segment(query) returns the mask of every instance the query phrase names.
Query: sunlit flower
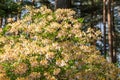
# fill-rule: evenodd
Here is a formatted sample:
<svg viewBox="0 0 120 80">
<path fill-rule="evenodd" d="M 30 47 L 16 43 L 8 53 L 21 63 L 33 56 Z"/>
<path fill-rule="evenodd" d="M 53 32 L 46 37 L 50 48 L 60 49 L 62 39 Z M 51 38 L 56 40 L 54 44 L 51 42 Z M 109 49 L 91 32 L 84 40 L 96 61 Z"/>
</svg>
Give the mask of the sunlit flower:
<svg viewBox="0 0 120 80">
<path fill-rule="evenodd" d="M 39 72 L 32 72 L 28 77 L 29 80 L 33 80 L 40 79 L 41 75 Z"/>
<path fill-rule="evenodd" d="M 48 79 L 50 80 L 58 80 L 53 76 Z"/>
<path fill-rule="evenodd" d="M 1 65 L 0 66 L 0 73 L 5 73 L 4 67 Z"/>
<path fill-rule="evenodd" d="M 29 80 L 26 78 L 20 77 L 22 78 L 18 78 L 15 80 Z"/>
<path fill-rule="evenodd" d="M 67 65 L 65 61 L 64 60 L 60 60 L 60 59 L 56 61 L 56 65 L 59 65 L 57 66 L 62 67 Z"/>
<path fill-rule="evenodd" d="M 16 67 L 14 71 L 16 75 L 17 74 L 21 75 L 26 73 L 28 69 L 28 68 L 27 64 L 23 63 L 19 63 Z"/>
<path fill-rule="evenodd" d="M 37 57 L 34 57 L 30 58 L 30 61 L 31 67 L 37 67 L 39 64 L 36 58 Z"/>
<path fill-rule="evenodd" d="M 59 68 L 56 69 L 55 68 L 53 74 L 56 75 L 58 75 L 60 73 L 61 69 Z"/>
<path fill-rule="evenodd" d="M 53 59 L 55 54 L 56 53 L 51 52 L 47 52 L 46 56 L 45 54 L 46 58 L 46 59 L 50 60 L 48 59 Z"/>
<path fill-rule="evenodd" d="M 9 80 L 11 79 L 7 77 L 6 74 L 1 74 L 0 72 L 0 80 Z"/>
<path fill-rule="evenodd" d="M 48 61 L 46 60 L 41 60 L 40 62 L 40 66 L 41 65 L 45 66 L 48 65 Z"/>
<path fill-rule="evenodd" d="M 52 15 L 48 15 L 47 18 L 48 21 L 50 21 L 54 18 L 53 17 Z"/>
</svg>

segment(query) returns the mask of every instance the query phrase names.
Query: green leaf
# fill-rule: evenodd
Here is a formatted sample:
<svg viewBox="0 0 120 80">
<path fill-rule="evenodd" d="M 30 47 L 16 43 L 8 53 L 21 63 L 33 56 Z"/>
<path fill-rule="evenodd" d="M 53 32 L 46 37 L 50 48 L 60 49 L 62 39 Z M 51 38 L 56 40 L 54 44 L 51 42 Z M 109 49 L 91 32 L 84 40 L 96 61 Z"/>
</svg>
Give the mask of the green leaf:
<svg viewBox="0 0 120 80">
<path fill-rule="evenodd" d="M 78 20 L 77 18 L 78 22 L 83 23 L 84 22 L 84 18 L 78 18 Z"/>
<path fill-rule="evenodd" d="M 8 26 L 10 25 L 6 26 L 3 28 L 2 27 L 3 31 L 3 35 L 4 34 L 8 31 L 9 31 L 12 26 Z"/>
</svg>

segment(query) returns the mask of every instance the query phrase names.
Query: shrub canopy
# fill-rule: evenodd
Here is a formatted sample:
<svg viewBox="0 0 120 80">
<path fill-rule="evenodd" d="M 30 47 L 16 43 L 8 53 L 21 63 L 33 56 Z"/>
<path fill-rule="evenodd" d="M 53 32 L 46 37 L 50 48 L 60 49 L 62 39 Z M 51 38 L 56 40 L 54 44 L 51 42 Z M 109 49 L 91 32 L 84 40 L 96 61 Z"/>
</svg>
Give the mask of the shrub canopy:
<svg viewBox="0 0 120 80">
<path fill-rule="evenodd" d="M 109 63 L 101 56 L 99 51 L 98 51 L 93 43 L 95 43 L 95 41 L 99 39 L 101 34 L 100 31 L 96 31 L 93 29 L 89 28 L 85 31 L 82 30 L 82 26 L 80 22 L 76 19 L 74 18 L 75 12 L 69 9 L 59 9 L 53 12 L 45 7 L 41 7 L 40 9 L 35 9 L 27 8 L 32 10 L 25 16 L 25 18 L 16 22 L 9 24 L 1 31 L 0 42 L 0 80 L 118 80 L 119 69 L 115 66 L 113 64 Z"/>
</svg>

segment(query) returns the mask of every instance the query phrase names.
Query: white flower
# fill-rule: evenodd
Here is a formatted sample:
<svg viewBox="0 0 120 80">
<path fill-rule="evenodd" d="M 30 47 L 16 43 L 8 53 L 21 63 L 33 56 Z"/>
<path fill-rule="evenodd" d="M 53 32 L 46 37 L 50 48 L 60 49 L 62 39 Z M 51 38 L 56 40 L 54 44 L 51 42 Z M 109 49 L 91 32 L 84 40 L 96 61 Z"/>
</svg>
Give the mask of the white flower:
<svg viewBox="0 0 120 80">
<path fill-rule="evenodd" d="M 56 53 L 51 52 L 47 52 L 46 56 L 45 54 L 46 59 L 49 59 L 47 60 L 52 59 L 53 59 L 55 54 Z"/>
<path fill-rule="evenodd" d="M 57 66 L 62 67 L 67 65 L 65 61 L 64 60 L 60 60 L 60 59 L 56 61 L 56 65 L 59 65 Z"/>
<path fill-rule="evenodd" d="M 55 69 L 53 73 L 54 75 L 58 75 L 60 73 L 61 69 L 59 68 L 57 69 Z"/>
</svg>

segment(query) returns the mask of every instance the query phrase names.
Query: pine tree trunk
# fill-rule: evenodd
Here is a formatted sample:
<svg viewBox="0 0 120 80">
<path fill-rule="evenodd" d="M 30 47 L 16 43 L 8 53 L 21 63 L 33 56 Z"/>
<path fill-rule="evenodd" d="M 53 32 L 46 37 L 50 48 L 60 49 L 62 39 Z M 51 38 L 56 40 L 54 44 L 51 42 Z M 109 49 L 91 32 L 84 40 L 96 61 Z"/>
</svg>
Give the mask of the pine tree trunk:
<svg viewBox="0 0 120 80">
<path fill-rule="evenodd" d="M 112 24 L 111 11 L 111 0 L 108 0 L 108 14 L 107 12 L 108 18 L 108 37 L 109 43 L 108 41 L 109 45 L 109 50 L 110 62 L 114 62 L 113 53 L 113 37 L 112 33 L 113 35 L 112 30 L 113 32 Z"/>
<path fill-rule="evenodd" d="M 12 14 L 8 14 L 7 23 L 12 23 L 13 21 Z"/>
<path fill-rule="evenodd" d="M 3 18 L 5 19 L 5 25 L 8 23 L 7 19 L 9 18 L 7 17 Z"/>
<path fill-rule="evenodd" d="M 35 0 L 32 0 L 32 4 L 34 7 Z"/>
<path fill-rule="evenodd" d="M 55 0 L 56 3 L 55 8 L 55 9 L 60 8 L 70 8 L 71 6 L 71 0 Z"/>
<path fill-rule="evenodd" d="M 21 12 L 17 12 L 19 13 L 16 15 L 16 20 L 15 21 L 22 19 L 21 18 Z"/>
<path fill-rule="evenodd" d="M 114 23 L 114 1 L 112 0 L 112 7 L 111 5 L 112 9 L 112 23 L 113 29 L 112 27 L 113 31 L 113 63 L 116 63 L 117 62 L 117 58 L 116 53 L 116 51 L 117 53 L 116 48 L 117 50 L 116 45 L 117 47 L 116 42 L 116 36 Z"/>
<path fill-rule="evenodd" d="M 0 16 L 0 28 L 2 28 L 2 18 Z"/>
<path fill-rule="evenodd" d="M 106 0 L 103 0 L 103 20 L 104 32 L 104 51 L 103 49 L 104 53 L 104 54 L 106 58 L 106 52 L 107 54 L 106 47 Z"/>
<path fill-rule="evenodd" d="M 94 19 L 94 10 L 95 9 L 92 9 L 91 14 L 91 21 L 90 26 L 93 27 L 94 25 L 94 21 L 93 23 Z M 95 4 L 94 1 L 95 0 L 91 0 L 91 4 L 92 8 L 93 8 L 94 8 Z"/>
<path fill-rule="evenodd" d="M 24 2 L 23 0 L 19 0 L 19 1 L 22 5 Z"/>
</svg>

